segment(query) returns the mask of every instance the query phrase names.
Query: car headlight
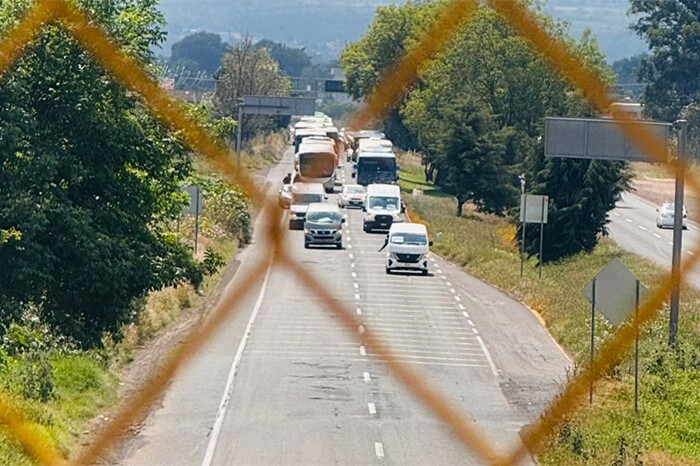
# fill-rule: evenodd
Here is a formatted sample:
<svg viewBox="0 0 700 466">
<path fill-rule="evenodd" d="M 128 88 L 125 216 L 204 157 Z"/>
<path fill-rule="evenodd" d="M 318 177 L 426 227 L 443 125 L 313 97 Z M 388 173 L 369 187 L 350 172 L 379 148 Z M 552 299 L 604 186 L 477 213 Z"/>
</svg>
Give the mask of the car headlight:
<svg viewBox="0 0 700 466">
<path fill-rule="evenodd" d="M 371 213 L 367 213 L 367 218 L 370 220 L 374 220 L 375 216 L 375 214 Z"/>
<path fill-rule="evenodd" d="M 393 219 L 396 220 L 401 220 L 401 216 L 398 212 L 397 214 L 394 214 Z"/>
<path fill-rule="evenodd" d="M 310 234 L 311 232 L 312 231 L 308 228 L 305 228 L 304 231 L 306 234 Z"/>
</svg>

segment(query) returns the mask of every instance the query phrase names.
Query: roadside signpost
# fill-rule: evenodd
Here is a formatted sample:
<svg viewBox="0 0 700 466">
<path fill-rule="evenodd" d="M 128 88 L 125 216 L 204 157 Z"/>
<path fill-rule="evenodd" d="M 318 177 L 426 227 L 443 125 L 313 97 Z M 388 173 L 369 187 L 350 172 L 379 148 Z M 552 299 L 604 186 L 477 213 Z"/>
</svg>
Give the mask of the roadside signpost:
<svg viewBox="0 0 700 466">
<path fill-rule="evenodd" d="M 642 127 L 666 143 L 666 147 L 670 147 L 671 128 L 675 128 L 678 133 L 678 156 L 685 158 L 687 141 L 687 120 L 678 120 L 672 124 L 668 123 L 636 120 L 592 119 L 547 117 L 545 125 L 545 157 L 605 160 L 655 162 L 648 154 L 644 147 L 640 147 L 623 128 L 633 126 Z M 676 175 L 672 264 L 672 288 L 670 302 L 670 320 L 669 343 L 675 344 L 678 329 L 681 273 L 682 217 L 684 201 L 684 163 L 678 163 Z M 661 155 L 668 157 L 669 153 Z"/>
<path fill-rule="evenodd" d="M 542 273 L 542 260 L 543 250 L 544 226 L 547 222 L 548 218 L 549 201 L 549 197 L 545 195 L 535 195 L 522 193 L 521 197 L 520 210 L 520 221 L 522 225 L 521 256 L 521 277 L 523 277 L 525 249 L 525 240 L 526 224 L 531 223 L 540 224 L 539 267 L 539 276 L 541 279 Z"/>
<path fill-rule="evenodd" d="M 316 110 L 315 105 L 315 100 L 311 98 L 290 97 L 282 96 L 252 96 L 248 95 L 243 97 L 239 103 L 238 110 L 238 125 L 236 151 L 237 153 L 237 167 L 240 171 L 240 155 L 242 143 L 242 130 L 243 118 L 244 114 L 253 115 L 284 116 L 303 115 L 314 115 Z"/>
<path fill-rule="evenodd" d="M 189 195 L 189 205 L 182 211 L 186 215 L 195 215 L 195 227 L 194 250 L 194 255 L 197 256 L 198 247 L 199 217 L 203 209 L 203 195 L 199 186 L 185 186 L 180 189 Z"/>
<path fill-rule="evenodd" d="M 613 326 L 620 326 L 634 310 L 636 316 L 642 296 L 647 290 L 637 277 L 616 257 L 610 264 L 597 275 L 583 288 L 582 293 L 591 303 L 591 365 L 594 359 L 595 347 L 595 314 L 596 310 L 600 311 Z M 635 360 L 634 364 L 635 380 L 635 412 L 638 412 L 639 400 L 639 334 L 638 329 L 635 344 Z M 589 394 L 589 403 L 593 402 L 593 382 L 591 382 Z"/>
</svg>

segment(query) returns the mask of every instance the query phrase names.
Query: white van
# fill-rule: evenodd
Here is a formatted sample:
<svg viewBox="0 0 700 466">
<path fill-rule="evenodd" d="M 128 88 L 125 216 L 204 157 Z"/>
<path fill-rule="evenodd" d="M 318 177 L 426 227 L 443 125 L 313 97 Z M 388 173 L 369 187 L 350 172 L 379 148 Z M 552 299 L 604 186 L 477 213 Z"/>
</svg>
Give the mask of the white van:
<svg viewBox="0 0 700 466">
<path fill-rule="evenodd" d="M 363 231 L 368 232 L 375 230 L 387 230 L 391 227 L 393 223 L 402 222 L 402 206 L 400 189 L 398 185 L 372 184 L 367 187 L 363 209 L 365 213 L 363 221 Z"/>
<path fill-rule="evenodd" d="M 289 229 L 302 228 L 305 221 L 306 214 L 309 204 L 325 202 L 326 198 L 323 185 L 318 183 L 294 183 L 292 186 L 292 197 L 290 207 Z"/>
<path fill-rule="evenodd" d="M 429 248 L 433 243 L 429 241 L 427 229 L 423 224 L 403 223 L 401 224 L 393 224 L 390 229 L 387 239 L 387 243 L 385 248 L 387 252 L 386 267 L 386 273 L 389 274 L 394 270 L 408 270 L 419 271 L 424 275 L 428 275 L 428 264 Z"/>
</svg>

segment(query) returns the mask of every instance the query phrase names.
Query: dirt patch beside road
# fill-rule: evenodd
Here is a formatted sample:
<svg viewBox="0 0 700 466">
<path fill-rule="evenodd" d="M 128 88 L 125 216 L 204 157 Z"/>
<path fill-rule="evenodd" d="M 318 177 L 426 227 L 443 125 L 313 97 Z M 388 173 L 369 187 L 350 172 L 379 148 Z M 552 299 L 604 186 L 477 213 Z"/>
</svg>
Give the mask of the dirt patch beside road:
<svg viewBox="0 0 700 466">
<path fill-rule="evenodd" d="M 642 178 L 636 178 L 633 182 L 634 194 L 655 204 L 660 205 L 667 201 L 673 201 L 675 192 L 675 180 L 671 179 L 651 178 L 644 177 Z M 685 192 L 685 205 L 690 219 L 697 222 L 700 221 L 700 208 L 698 208 L 700 201 L 700 197 L 686 189 Z"/>
</svg>

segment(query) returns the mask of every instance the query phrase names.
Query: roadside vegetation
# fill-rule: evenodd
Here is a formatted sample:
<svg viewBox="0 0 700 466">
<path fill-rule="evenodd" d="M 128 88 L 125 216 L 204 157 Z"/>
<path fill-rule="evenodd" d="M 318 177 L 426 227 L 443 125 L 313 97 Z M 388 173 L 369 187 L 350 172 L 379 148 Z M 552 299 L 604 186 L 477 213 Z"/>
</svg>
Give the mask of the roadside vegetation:
<svg viewBox="0 0 700 466">
<path fill-rule="evenodd" d="M 657 320 L 642 333 L 640 350 L 641 384 L 641 412 L 636 416 L 633 409 L 633 353 L 627 354 L 622 364 L 597 385 L 593 406 L 586 405 L 565 421 L 537 458 L 543 464 L 642 465 L 694 464 L 700 461 L 700 445 L 697 440 L 700 424 L 700 342 L 700 291 L 687 287 L 682 294 L 680 345 L 674 352 L 668 349 L 668 308 L 662 309 Z M 588 364 L 590 347 L 590 305 L 581 294 L 584 285 L 614 258 L 620 258 L 651 290 L 664 272 L 644 259 L 624 251 L 609 239 L 604 239 L 590 252 L 584 252 L 544 264 L 542 280 L 538 278 L 536 259 L 526 262 L 524 278 L 520 278 L 520 253 L 515 238 L 517 230 L 507 219 L 477 212 L 474 206 L 468 206 L 462 215 L 455 217 L 456 201 L 434 184 L 425 182 L 424 168 L 415 154 L 401 156 L 401 185 L 407 203 L 413 214 L 428 225 L 435 242 L 434 251 L 465 268 L 467 272 L 490 283 L 523 302 L 540 315 L 553 335 L 580 368 Z M 599 347 L 614 329 L 599 315 L 596 324 L 596 343 Z M 413 199 L 413 189 L 420 189 L 424 194 Z"/>
<path fill-rule="evenodd" d="M 85 434 L 120 400 L 122 377 L 138 351 L 184 317 L 202 311 L 236 251 L 250 242 L 253 212 L 246 195 L 211 171 L 130 92 L 117 83 L 60 25 L 51 24 L 31 42 L 9 72 L 0 77 L 0 248 L 0 396 L 38 433 L 68 458 Z M 108 0 L 76 2 L 138 63 L 155 71 L 153 48 L 163 41 L 163 18 L 152 1 Z M 288 81 L 264 50 L 251 52 L 250 59 L 236 61 L 237 49 L 227 50 L 223 61 L 236 64 L 241 75 L 223 76 L 242 85 L 240 92 L 254 91 L 264 94 L 288 88 Z M 243 167 L 260 172 L 276 162 L 287 139 L 279 130 L 285 121 L 261 122 L 247 130 L 242 157 Z M 183 103 L 189 114 L 223 144 L 230 144 L 239 126 L 221 98 L 196 106 Z M 198 252 L 194 253 L 195 218 L 182 212 L 190 201 L 182 186 L 200 186 L 205 203 L 199 219 Z M 0 2 L 0 38 L 7 32 L 34 1 Z M 33 464 L 11 437 L 0 429 L 0 464 Z"/>
<path fill-rule="evenodd" d="M 527 40 L 520 36 L 487 4 L 481 4 L 464 23 L 447 45 L 424 66 L 417 80 L 408 87 L 402 99 L 387 116 L 384 129 L 388 137 L 403 149 L 421 151 L 427 176 L 456 200 L 454 212 L 460 215 L 466 203 L 474 205 L 480 212 L 503 216 L 513 215 L 519 207 L 520 177 L 524 175 L 529 193 L 550 195 L 550 221 L 545 227 L 545 235 L 553 240 L 545 246 L 544 261 L 554 261 L 593 249 L 605 227 L 606 213 L 612 209 L 620 193 L 628 188 L 631 175 L 627 167 L 621 163 L 544 157 L 544 116 L 588 117 L 596 115 L 595 111 Z M 349 46 L 341 56 L 349 92 L 357 99 L 367 96 L 398 57 L 410 50 L 441 13 L 449 2 L 409 2 L 404 5 L 379 8 L 374 22 L 361 40 Z M 587 32 L 578 41 L 570 35 L 566 24 L 559 23 L 538 9 L 537 2 L 524 2 L 532 5 L 532 12 L 540 26 L 567 46 L 569 50 L 588 70 L 597 74 L 602 82 L 611 84 L 616 79 L 593 37 Z M 525 250 L 531 255 L 538 251 L 537 234 L 526 239 Z"/>
</svg>

